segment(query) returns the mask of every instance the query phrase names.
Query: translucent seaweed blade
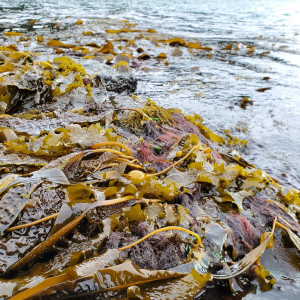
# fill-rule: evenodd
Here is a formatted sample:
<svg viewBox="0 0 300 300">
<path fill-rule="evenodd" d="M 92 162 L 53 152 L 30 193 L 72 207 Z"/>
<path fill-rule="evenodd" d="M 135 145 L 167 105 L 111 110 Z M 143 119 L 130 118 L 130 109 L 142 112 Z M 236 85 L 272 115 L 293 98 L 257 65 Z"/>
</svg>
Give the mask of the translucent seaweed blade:
<svg viewBox="0 0 300 300">
<path fill-rule="evenodd" d="M 212 276 L 216 279 L 229 279 L 237 276 L 244 272 L 246 270 L 257 261 L 264 252 L 273 236 L 277 219 L 277 217 L 276 216 L 273 223 L 273 227 L 271 232 L 265 233 L 267 235 L 264 240 L 260 245 L 251 251 L 240 261 L 236 263 L 229 267 L 230 272 L 226 274 L 217 274 Z"/>
<path fill-rule="evenodd" d="M 62 295 L 60 291 L 63 291 L 63 296 L 69 296 L 74 295 L 74 292 L 78 286 L 78 283 L 88 283 L 86 291 L 80 296 L 85 296 L 94 292 L 102 293 L 100 292 L 118 291 L 134 285 L 141 285 L 146 283 L 182 277 L 187 274 L 166 270 L 154 270 L 142 269 L 130 261 L 126 261 L 123 263 L 118 265 L 100 269 L 94 269 L 98 264 L 92 264 L 90 269 L 88 270 L 79 267 L 71 268 L 66 272 L 60 275 L 48 278 L 33 287 L 23 291 L 11 298 L 12 300 L 31 299 L 36 297 L 49 296 L 58 298 Z M 114 251 L 112 255 L 113 260 L 118 257 L 118 253 Z M 103 265 L 103 261 L 99 261 L 99 266 Z"/>
<path fill-rule="evenodd" d="M 296 247 L 300 250 L 300 240 L 299 236 L 289 229 L 289 228 L 282 224 L 278 222 L 276 222 L 276 225 L 284 229 L 288 234 L 290 238 Z M 292 225 L 283 218 L 279 217 L 280 219 L 280 220 L 284 221 L 287 225 L 293 229 Z"/>
<path fill-rule="evenodd" d="M 67 178 L 65 174 L 62 170 L 58 169 L 47 169 L 43 170 L 37 171 L 33 173 L 32 180 L 35 182 L 39 180 L 46 181 L 53 183 L 65 185 L 69 185 L 70 183 Z"/>
<path fill-rule="evenodd" d="M 298 249 L 300 252 L 300 238 L 294 233 L 289 229 L 287 229 L 287 232 L 290 238 L 293 242 L 294 244 Z"/>
<path fill-rule="evenodd" d="M 57 184 L 66 185 L 70 184 L 65 175 L 63 171 L 59 169 L 43 169 L 43 170 L 32 172 L 30 175 L 22 176 L 9 175 L 3 178 L 0 182 L 0 194 L 3 194 L 0 200 L 0 236 L 10 227 L 22 211 L 35 188 L 34 184 L 38 184 L 45 181 Z M 22 186 L 26 184 L 32 184 L 32 187 L 29 191 L 29 187 Z"/>
<path fill-rule="evenodd" d="M 270 240 L 272 236 L 270 235 L 265 241 L 256 248 L 250 252 L 240 261 L 231 266 L 230 269 L 231 272 L 228 274 L 220 275 L 218 274 L 214 275 L 215 280 L 216 279 L 229 279 L 237 276 L 244 272 L 246 270 L 257 261 L 257 260 L 264 252 L 268 243 Z"/>
<path fill-rule="evenodd" d="M 120 203 L 125 202 L 134 198 L 133 196 L 126 196 L 120 198 L 109 200 L 102 201 L 98 201 L 90 205 L 81 215 L 70 222 L 41 243 L 39 244 L 24 256 L 7 270 L 6 273 L 19 269 L 31 262 L 31 263 L 35 261 L 40 255 L 46 252 L 61 238 L 67 234 L 78 225 L 80 221 L 84 218 L 89 211 L 95 208 L 103 206 L 107 206 Z"/>
<path fill-rule="evenodd" d="M 16 295 L 10 299 L 16 300 L 21 299 L 23 300 L 40 293 L 40 292 L 49 288 L 49 287 L 61 284 L 78 279 L 83 278 L 98 271 L 100 269 L 108 267 L 115 264 L 118 259 L 119 255 L 119 251 L 115 249 L 110 249 L 100 256 L 88 259 L 78 265 L 69 268 L 59 275 L 47 278 L 41 281 L 32 287 L 25 290 L 20 289 L 21 293 L 18 293 L 18 287 L 16 290 Z"/>
<path fill-rule="evenodd" d="M 0 180 L 0 195 L 7 190 L 12 187 L 18 184 L 19 182 L 19 175 L 11 174 L 4 177 Z"/>
<path fill-rule="evenodd" d="M 62 170 L 68 175 L 74 173 L 80 164 L 82 159 L 86 153 L 87 152 L 81 152 L 77 154 L 68 159 L 62 166 Z"/>
<path fill-rule="evenodd" d="M 16 182 L 10 184 L 9 190 L 0 198 L 0 238 L 4 233 L 13 223 L 17 218 L 21 212 L 28 201 L 28 197 L 26 196 L 27 190 L 24 186 L 18 186 Z M 17 180 L 19 183 L 18 179 Z"/>
</svg>

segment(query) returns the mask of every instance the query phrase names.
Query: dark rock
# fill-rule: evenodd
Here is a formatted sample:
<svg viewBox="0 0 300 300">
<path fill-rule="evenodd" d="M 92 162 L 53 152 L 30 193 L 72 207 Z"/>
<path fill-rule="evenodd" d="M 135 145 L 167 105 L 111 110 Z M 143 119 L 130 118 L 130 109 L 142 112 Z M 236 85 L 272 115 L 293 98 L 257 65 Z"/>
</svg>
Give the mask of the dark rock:
<svg viewBox="0 0 300 300">
<path fill-rule="evenodd" d="M 127 92 L 129 94 L 134 93 L 137 87 L 137 79 L 131 76 L 126 77 L 122 76 L 117 76 L 113 77 L 103 76 L 97 75 L 94 80 L 94 83 L 96 87 L 104 86 L 107 91 L 109 91 L 117 93 Z"/>
</svg>

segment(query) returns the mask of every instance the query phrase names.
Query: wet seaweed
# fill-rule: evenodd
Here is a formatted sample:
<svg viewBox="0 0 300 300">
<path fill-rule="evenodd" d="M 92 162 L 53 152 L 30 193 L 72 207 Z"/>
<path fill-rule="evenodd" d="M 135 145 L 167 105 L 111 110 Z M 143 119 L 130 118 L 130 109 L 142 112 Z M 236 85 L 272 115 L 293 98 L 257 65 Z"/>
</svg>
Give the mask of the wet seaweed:
<svg viewBox="0 0 300 300">
<path fill-rule="evenodd" d="M 13 45 L 0 47 L 0 113 L 1 155 L 8 160 L 1 165 L 0 194 L 0 231 L 0 297 L 15 299 L 39 299 L 99 296 L 105 298 L 124 297 L 153 298 L 159 288 L 161 296 L 176 298 L 195 297 L 209 280 L 213 286 L 225 280 L 235 293 L 234 281 L 243 277 L 250 281 L 253 270 L 265 290 L 270 289 L 276 281 L 260 262 L 259 258 L 267 248 L 271 248 L 275 230 L 285 231 L 296 251 L 300 250 L 299 228 L 299 190 L 284 190 L 276 180 L 241 157 L 230 152 L 234 146 L 245 146 L 247 142 L 239 139 L 226 132 L 227 140 L 205 126 L 201 117 L 184 115 L 179 109 L 162 108 L 149 98 L 145 102 L 138 96 L 126 97 L 126 93 L 136 91 L 138 80 L 131 75 L 131 70 L 140 68 L 143 63 L 154 59 L 158 64 L 167 58 L 167 54 L 152 55 L 135 45 L 137 54 L 129 49 L 147 34 L 153 43 L 172 47 L 171 57 L 181 56 L 186 50 L 210 57 L 213 48 L 194 41 L 186 41 L 180 38 L 155 38 L 156 31 L 136 29 L 134 24 L 124 21 L 124 28 L 106 29 L 109 38 L 100 46 L 95 43 L 77 45 L 50 38 L 46 43 L 41 35 L 36 40 L 57 53 L 51 60 L 42 61 L 36 53 L 22 52 Z M 87 59 L 102 59 L 116 75 L 88 74 L 77 58 Z M 239 51 L 231 44 L 219 51 Z M 240 103 L 242 107 L 252 103 L 245 96 Z M 109 96 L 100 104 L 95 100 L 99 95 Z M 7 37 L 19 37 L 19 32 L 6 32 Z M 247 55 L 255 55 L 255 48 L 248 46 Z M 84 21 L 78 20 L 73 26 L 84 26 Z M 84 30 L 83 35 L 92 36 L 93 32 Z M 141 35 L 128 38 L 133 33 Z"/>
</svg>

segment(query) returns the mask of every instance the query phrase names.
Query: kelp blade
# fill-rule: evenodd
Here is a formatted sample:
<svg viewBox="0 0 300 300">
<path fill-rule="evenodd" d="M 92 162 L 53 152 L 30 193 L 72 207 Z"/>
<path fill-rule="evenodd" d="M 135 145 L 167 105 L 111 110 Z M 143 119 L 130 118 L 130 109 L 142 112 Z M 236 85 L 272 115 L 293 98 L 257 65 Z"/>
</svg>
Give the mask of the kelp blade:
<svg viewBox="0 0 300 300">
<path fill-rule="evenodd" d="M 129 260 L 119 265 L 98 270 L 95 272 L 88 275 L 80 276 L 74 272 L 71 272 L 47 279 L 36 286 L 21 293 L 11 298 L 11 300 L 36 299 L 48 299 L 68 297 L 77 294 L 79 286 L 85 286 L 85 292 L 80 296 L 87 296 L 88 294 L 101 292 L 105 293 L 115 291 L 121 291 L 133 285 L 139 285 L 151 282 L 180 277 L 184 276 L 187 274 L 165 270 L 153 270 L 141 269 Z"/>
</svg>

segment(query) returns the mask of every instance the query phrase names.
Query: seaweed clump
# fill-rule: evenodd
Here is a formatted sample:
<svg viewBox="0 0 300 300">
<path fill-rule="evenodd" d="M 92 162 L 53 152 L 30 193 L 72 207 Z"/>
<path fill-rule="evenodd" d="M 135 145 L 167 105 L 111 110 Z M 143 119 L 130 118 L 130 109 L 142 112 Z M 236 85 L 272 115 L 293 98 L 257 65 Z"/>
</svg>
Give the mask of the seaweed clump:
<svg viewBox="0 0 300 300">
<path fill-rule="evenodd" d="M 90 76 L 79 62 L 65 55 L 46 62 L 36 61 L 36 55 L 20 52 L 15 46 L 1 47 L 2 62 L 0 66 L 1 98 L 1 154 L 6 160 L 0 167 L 0 297 L 15 299 L 40 299 L 78 297 L 94 297 L 98 299 L 121 298 L 157 298 L 158 288 L 161 297 L 178 298 L 195 297 L 213 287 L 225 286 L 234 293 L 247 294 L 257 279 L 263 290 L 271 289 L 277 281 L 258 258 L 276 242 L 278 247 L 285 247 L 280 235 L 285 236 L 295 252 L 300 250 L 299 191 L 283 189 L 276 180 L 239 156 L 230 155 L 227 147 L 240 142 L 228 134 L 228 142 L 205 126 L 198 115 L 189 116 L 182 114 L 180 110 L 162 108 L 149 99 L 142 105 L 137 105 L 138 95 L 128 99 L 123 93 L 136 87 L 136 80 L 132 78 L 129 89 L 109 87 L 105 92 L 121 93 L 128 101 L 125 108 L 121 101 L 110 104 L 106 100 L 101 104 L 90 98 L 108 83 L 99 75 Z M 116 54 L 112 42 L 108 41 L 102 46 L 90 44 L 95 50 L 50 39 L 47 45 L 60 54 L 60 48 L 69 49 L 86 59 L 90 56 Z M 173 47 L 187 47 L 194 50 L 209 51 L 213 49 L 193 42 L 185 42 L 181 38 L 161 41 Z M 120 29 L 107 29 L 108 34 L 126 34 L 132 32 L 156 33 L 124 27 Z M 31 132 L 34 123 L 37 128 L 37 135 Z M 296 260 L 289 267 L 296 269 L 298 265 Z M 107 57 L 107 65 L 116 57 Z"/>
<path fill-rule="evenodd" d="M 87 126 L 72 125 L 25 140 L 25 137 L 3 143 L 7 151 L 34 157 L 40 155 L 48 159 L 49 163 L 37 170 L 27 174 L 4 176 L 0 182 L 0 188 L 2 208 L 0 248 L 1 252 L 1 285 L 6 286 L 12 277 L 14 284 L 3 296 L 19 299 L 39 297 L 61 297 L 95 293 L 108 298 L 136 293 L 144 297 L 152 295 L 155 286 L 168 283 L 172 289 L 179 285 L 184 286 L 184 292 L 195 296 L 208 280 L 214 282 L 236 278 L 242 274 L 250 284 L 253 279 L 246 271 L 256 262 L 255 273 L 261 284 L 272 285 L 276 283 L 258 260 L 266 248 L 271 246 L 276 227 L 286 232 L 295 246 L 299 248 L 299 225 L 292 211 L 294 206 L 287 204 L 285 198 L 297 205 L 291 193 L 284 195 L 280 186 L 262 171 L 217 152 L 214 135 L 202 136 L 200 123 L 192 117 L 185 117 L 176 110 L 167 112 L 149 100 L 145 107 L 135 111 L 141 119 L 136 123 L 141 135 L 135 137 L 140 143 L 135 142 L 132 134 L 118 118 L 124 119 L 124 110 L 112 108 L 116 115 L 110 122 L 114 129 L 105 129 L 98 123 Z M 108 285 L 98 285 L 98 279 L 112 273 L 119 281 L 110 280 Z M 16 197 L 18 205 L 10 210 L 12 197 Z M 146 158 L 142 155 L 145 147 L 153 153 Z M 125 281 L 120 280 L 125 269 L 129 275 Z M 187 120 L 181 123 L 168 123 L 172 119 Z M 263 195 L 272 194 L 272 203 Z M 231 265 L 228 269 L 223 263 L 224 259 Z M 126 135 L 132 139 L 129 143 L 125 142 Z M 157 153 L 157 143 L 161 144 L 161 150 Z M 11 243 L 10 252 L 4 245 Z M 256 212 L 252 214 L 241 214 L 248 211 Z M 122 137 L 114 132 L 122 131 Z M 163 120 L 152 119 L 159 117 Z"/>
<path fill-rule="evenodd" d="M 143 122 L 151 120 L 159 124 L 164 125 L 170 125 L 174 123 L 173 114 L 176 113 L 180 113 L 180 109 L 167 108 L 163 108 L 158 106 L 155 102 L 148 98 L 146 102 L 145 102 L 142 110 L 136 109 L 132 109 L 136 112 L 131 113 L 131 115 L 125 117 L 119 120 L 119 124 L 122 126 L 127 126 L 132 132 L 136 134 L 140 134 L 142 129 L 140 125 L 145 123 Z M 125 109 L 120 109 L 123 110 Z"/>
</svg>

